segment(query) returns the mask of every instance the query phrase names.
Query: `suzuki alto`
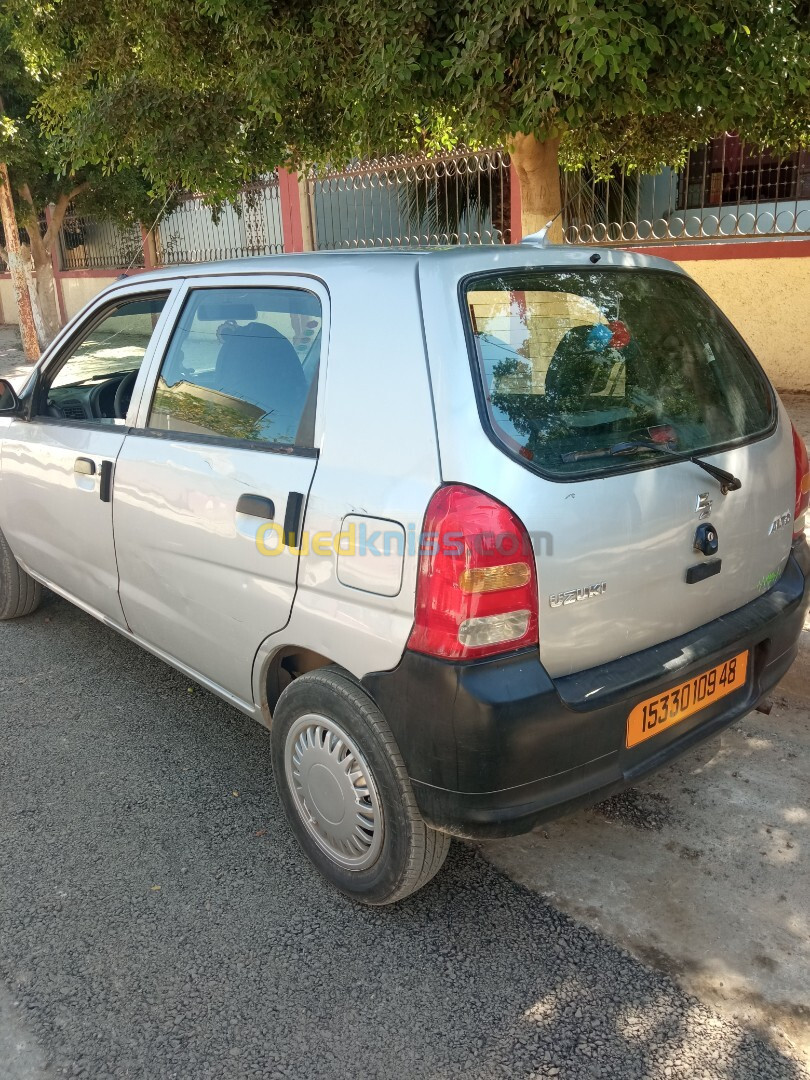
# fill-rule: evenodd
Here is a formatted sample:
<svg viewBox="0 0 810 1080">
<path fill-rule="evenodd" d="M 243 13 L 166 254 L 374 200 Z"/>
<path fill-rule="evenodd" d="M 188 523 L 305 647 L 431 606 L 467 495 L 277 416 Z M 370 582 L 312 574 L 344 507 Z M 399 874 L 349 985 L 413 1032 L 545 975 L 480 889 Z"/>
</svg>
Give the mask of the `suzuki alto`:
<svg viewBox="0 0 810 1080">
<path fill-rule="evenodd" d="M 371 905 L 398 901 L 427 883 L 445 860 L 451 837 L 501 837 L 528 831 L 544 820 L 618 792 L 745 714 L 782 678 L 795 656 L 807 606 L 810 557 L 803 530 L 810 484 L 807 451 L 752 352 L 721 312 L 684 272 L 669 262 L 626 252 L 526 243 L 508 247 L 293 255 L 162 270 L 121 279 L 94 299 L 59 335 L 20 391 L 0 381 L 0 618 L 34 613 L 45 585 L 269 728 L 276 787 L 295 836 L 316 868 L 343 893 Z"/>
</svg>

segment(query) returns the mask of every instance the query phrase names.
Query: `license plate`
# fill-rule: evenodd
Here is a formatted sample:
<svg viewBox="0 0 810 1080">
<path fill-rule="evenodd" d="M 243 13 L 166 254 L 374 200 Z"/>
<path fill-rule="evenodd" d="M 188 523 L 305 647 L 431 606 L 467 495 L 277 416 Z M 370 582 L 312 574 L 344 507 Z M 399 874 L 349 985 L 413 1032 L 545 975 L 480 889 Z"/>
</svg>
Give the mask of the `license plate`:
<svg viewBox="0 0 810 1080">
<path fill-rule="evenodd" d="M 632 710 L 627 720 L 626 746 L 630 748 L 693 715 L 714 702 L 744 686 L 747 672 L 748 652 L 743 652 L 729 660 L 661 694 L 643 701 Z"/>
</svg>

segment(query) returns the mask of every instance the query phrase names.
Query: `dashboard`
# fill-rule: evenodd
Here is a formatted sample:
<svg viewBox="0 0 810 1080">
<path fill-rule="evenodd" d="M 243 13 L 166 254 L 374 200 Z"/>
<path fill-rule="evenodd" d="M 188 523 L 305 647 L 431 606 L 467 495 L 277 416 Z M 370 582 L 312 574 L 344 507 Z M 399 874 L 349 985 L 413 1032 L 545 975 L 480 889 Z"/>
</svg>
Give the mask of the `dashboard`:
<svg viewBox="0 0 810 1080">
<path fill-rule="evenodd" d="M 94 421 L 121 418 L 125 415 L 131 396 L 132 385 L 124 396 L 120 418 L 116 412 L 115 403 L 117 391 L 122 382 L 129 377 L 133 385 L 136 372 L 124 372 L 108 375 L 101 375 L 83 382 L 50 388 L 48 395 L 48 414 L 58 418 Z"/>
</svg>

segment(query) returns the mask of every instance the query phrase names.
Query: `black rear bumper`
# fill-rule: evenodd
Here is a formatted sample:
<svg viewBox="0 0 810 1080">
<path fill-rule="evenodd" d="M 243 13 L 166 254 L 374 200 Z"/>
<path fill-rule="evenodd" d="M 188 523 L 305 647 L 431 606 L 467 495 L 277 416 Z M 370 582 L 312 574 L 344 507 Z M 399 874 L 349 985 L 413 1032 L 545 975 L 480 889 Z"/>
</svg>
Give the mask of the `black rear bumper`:
<svg viewBox="0 0 810 1080">
<path fill-rule="evenodd" d="M 781 579 L 765 594 L 740 609 L 684 635 L 616 661 L 553 681 L 542 668 L 536 648 L 502 658 L 465 663 L 445 662 L 407 651 L 394 671 L 369 674 L 362 682 L 380 706 L 400 746 L 422 815 L 431 825 L 456 835 L 481 838 L 518 834 L 577 806 L 594 803 L 637 780 L 748 712 L 783 676 L 795 657 L 810 594 L 810 550 L 804 540 L 796 545 Z M 746 686 L 629 750 L 624 744 L 628 714 L 637 702 L 667 690 L 745 650 L 750 650 Z"/>
</svg>

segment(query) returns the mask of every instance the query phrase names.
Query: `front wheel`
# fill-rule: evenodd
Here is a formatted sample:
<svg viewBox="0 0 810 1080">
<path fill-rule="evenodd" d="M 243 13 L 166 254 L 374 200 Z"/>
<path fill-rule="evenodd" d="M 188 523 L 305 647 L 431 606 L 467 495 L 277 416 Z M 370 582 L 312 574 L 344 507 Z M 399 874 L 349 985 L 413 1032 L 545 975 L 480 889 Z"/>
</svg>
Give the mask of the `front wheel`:
<svg viewBox="0 0 810 1080">
<path fill-rule="evenodd" d="M 30 614 L 40 605 L 42 592 L 40 584 L 28 575 L 17 562 L 2 532 L 0 530 L 0 620 L 8 620 Z"/>
<path fill-rule="evenodd" d="M 328 667 L 301 675 L 283 691 L 274 712 L 271 736 L 274 773 L 285 811 L 300 845 L 322 875 L 348 896 L 366 904 L 379 905 L 397 902 L 425 885 L 443 865 L 449 846 L 449 837 L 427 826 L 420 816 L 406 770 L 390 729 L 373 700 L 346 674 Z"/>
</svg>

